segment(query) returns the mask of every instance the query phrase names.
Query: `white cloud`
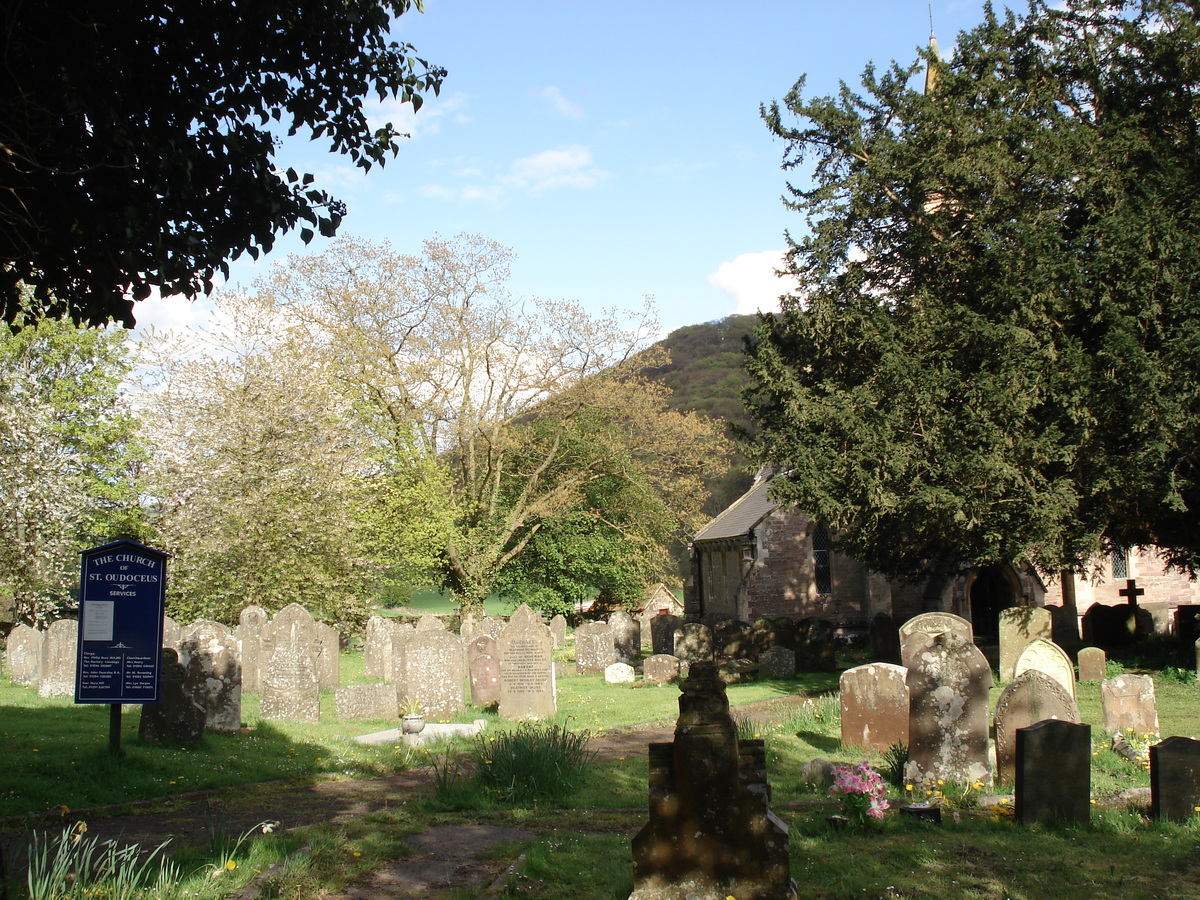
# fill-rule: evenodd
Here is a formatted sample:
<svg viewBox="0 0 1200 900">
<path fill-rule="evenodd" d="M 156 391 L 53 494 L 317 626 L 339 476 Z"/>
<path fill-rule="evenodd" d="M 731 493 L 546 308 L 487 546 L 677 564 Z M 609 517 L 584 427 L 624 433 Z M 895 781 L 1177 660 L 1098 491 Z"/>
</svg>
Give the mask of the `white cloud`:
<svg viewBox="0 0 1200 900">
<path fill-rule="evenodd" d="M 775 273 L 784 267 L 785 250 L 773 250 L 741 254 L 731 261 L 721 263 L 716 272 L 708 276 L 709 283 L 736 299 L 735 314 L 747 314 L 759 311 L 779 311 L 779 296 L 796 290 L 795 280 L 789 276 L 780 277 Z"/>
<path fill-rule="evenodd" d="M 561 188 L 592 189 L 613 175 L 593 165 L 592 153 L 585 147 L 575 145 L 559 149 L 540 152 L 514 161 L 507 172 L 490 183 L 480 183 L 454 187 L 438 184 L 425 185 L 418 189 L 419 193 L 430 198 L 499 203 L 512 193 L 520 192 L 537 193 Z M 477 174 L 477 170 L 465 170 L 455 174 L 471 177 Z"/>
<path fill-rule="evenodd" d="M 581 119 L 584 115 L 582 108 L 566 99 L 558 87 L 548 86 L 533 92 L 534 95 L 549 100 L 555 111 L 562 115 L 570 118 Z"/>
<path fill-rule="evenodd" d="M 434 134 L 439 132 L 444 121 L 463 123 L 471 120 L 463 111 L 468 103 L 467 95 L 461 92 L 443 96 L 427 96 L 419 112 L 414 113 L 411 104 L 392 97 L 379 101 L 374 99 L 363 104 L 369 128 L 376 130 L 391 122 L 398 133 L 410 135 L 415 140 L 425 134 Z"/>
<path fill-rule="evenodd" d="M 213 312 L 213 305 L 208 297 L 202 296 L 193 301 L 182 295 L 162 296 L 155 288 L 150 296 L 134 305 L 134 315 L 137 325 L 134 331 L 134 336 L 139 337 L 151 327 L 159 331 L 182 330 L 192 327 L 202 330 L 208 326 Z"/>
</svg>

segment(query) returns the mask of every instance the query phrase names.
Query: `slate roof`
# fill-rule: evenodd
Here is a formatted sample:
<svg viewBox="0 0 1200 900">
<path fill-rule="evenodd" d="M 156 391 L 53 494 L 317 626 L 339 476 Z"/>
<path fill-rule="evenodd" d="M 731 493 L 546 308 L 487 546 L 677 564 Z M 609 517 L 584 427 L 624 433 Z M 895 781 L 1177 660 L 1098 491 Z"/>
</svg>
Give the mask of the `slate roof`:
<svg viewBox="0 0 1200 900">
<path fill-rule="evenodd" d="M 700 530 L 693 538 L 693 542 L 734 539 L 746 536 L 756 524 L 778 507 L 779 503 L 768 497 L 768 490 L 771 483 L 771 478 L 764 478 Z"/>
</svg>

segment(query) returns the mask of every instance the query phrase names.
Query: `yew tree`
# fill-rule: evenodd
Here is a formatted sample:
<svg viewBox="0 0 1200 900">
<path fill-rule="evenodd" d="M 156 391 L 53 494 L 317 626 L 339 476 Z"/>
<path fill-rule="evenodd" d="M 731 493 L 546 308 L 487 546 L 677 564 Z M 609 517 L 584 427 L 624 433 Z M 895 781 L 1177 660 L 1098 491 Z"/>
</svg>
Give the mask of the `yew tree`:
<svg viewBox="0 0 1200 900">
<path fill-rule="evenodd" d="M 794 174 L 785 202 L 804 215 L 807 227 L 790 245 L 789 267 L 802 286 L 777 315 L 764 316 L 749 347 L 749 406 L 759 426 L 755 455 L 778 467 L 777 494 L 830 523 L 845 549 L 884 573 L 915 578 L 948 567 L 1029 559 L 1046 571 L 1081 568 L 1106 545 L 1159 544 L 1174 565 L 1194 571 L 1200 560 L 1200 17 L 1195 3 L 1178 0 L 1033 0 L 1026 14 L 998 16 L 988 6 L 981 26 L 960 35 L 950 62 L 927 52 L 911 66 L 867 67 L 860 90 L 844 86 L 836 97 L 805 98 L 802 79 L 782 102 L 763 110 L 769 129 L 787 143 L 783 166 Z M 931 66 L 932 88 L 923 91 L 917 75 Z"/>
<path fill-rule="evenodd" d="M 256 0 L 252 2 L 62 3 L 49 0 L 21 0 L 0 10 L 3 85 L 0 95 L 0 318 L 9 323 L 21 314 L 18 283 L 32 285 L 46 312 L 96 324 L 113 319 L 133 326 L 133 303 L 155 291 L 192 296 L 212 290 L 214 275 L 227 272 L 229 259 L 269 251 L 276 236 L 299 226 L 306 243 L 317 231 L 332 236 L 346 211 L 343 204 L 276 156 L 281 135 L 307 134 L 366 170 L 396 154 L 400 136 L 390 124 L 375 129 L 368 123 L 365 102 L 395 97 L 419 109 L 423 92 L 437 91 L 445 72 L 416 57 L 412 47 L 389 39 L 391 20 L 420 4 L 420 0 Z"/>
</svg>

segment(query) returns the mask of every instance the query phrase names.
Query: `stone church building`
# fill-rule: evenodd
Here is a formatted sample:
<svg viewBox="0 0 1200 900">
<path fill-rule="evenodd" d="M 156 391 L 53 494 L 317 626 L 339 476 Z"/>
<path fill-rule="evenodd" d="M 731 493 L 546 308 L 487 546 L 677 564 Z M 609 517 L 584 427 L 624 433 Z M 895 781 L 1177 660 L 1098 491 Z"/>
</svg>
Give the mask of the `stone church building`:
<svg viewBox="0 0 1200 900">
<path fill-rule="evenodd" d="M 879 612 L 889 613 L 898 624 L 924 611 L 949 611 L 972 621 L 976 635 L 985 640 L 998 636 L 998 611 L 1015 605 L 1062 606 L 1062 589 L 1057 580 L 1045 580 L 1029 566 L 999 565 L 969 572 L 950 581 L 937 598 L 926 598 L 925 585 L 892 582 L 854 559 L 832 551 L 829 529 L 800 510 L 781 505 L 769 497 L 770 478 L 760 476 L 748 491 L 697 533 L 691 542 L 691 574 L 685 595 L 685 616 L 694 619 L 733 617 L 748 622 L 760 617 L 826 618 L 847 630 L 863 630 Z M 1138 603 L 1153 615 L 1156 631 L 1170 631 L 1176 607 L 1200 603 L 1200 589 L 1185 575 L 1165 571 L 1153 549 L 1132 548 L 1097 562 L 1094 572 L 1076 579 L 1076 611 L 1081 618 L 1092 604 L 1122 605 L 1127 598 L 1118 593 L 1130 578 L 1145 590 Z"/>
</svg>

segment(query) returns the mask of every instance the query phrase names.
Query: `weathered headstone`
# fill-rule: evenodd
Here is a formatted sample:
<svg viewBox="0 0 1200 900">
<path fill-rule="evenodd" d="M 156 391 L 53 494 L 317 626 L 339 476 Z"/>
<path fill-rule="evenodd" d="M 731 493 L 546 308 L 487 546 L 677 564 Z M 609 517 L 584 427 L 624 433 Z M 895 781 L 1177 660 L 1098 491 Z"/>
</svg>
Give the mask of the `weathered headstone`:
<svg viewBox="0 0 1200 900">
<path fill-rule="evenodd" d="M 268 613 L 261 606 L 251 605 L 244 608 L 239 615 L 239 623 L 235 631 L 235 636 L 238 640 L 242 672 L 242 686 L 244 691 L 258 693 L 261 689 L 261 678 L 263 662 L 263 644 L 270 620 Z"/>
<path fill-rule="evenodd" d="M 906 637 L 905 644 L 910 660 L 906 680 L 910 698 L 910 741 L 906 780 L 915 783 L 942 780 L 955 783 L 991 782 L 988 748 L 988 692 L 992 684 L 991 669 L 982 652 L 958 632 L 946 631 L 933 635 L 915 632 Z"/>
<path fill-rule="evenodd" d="M 714 645 L 710 628 L 700 623 L 683 623 L 675 633 L 674 655 L 683 662 L 688 663 L 700 661 L 712 661 L 714 654 Z"/>
<path fill-rule="evenodd" d="M 1200 808 L 1200 741 L 1174 735 L 1149 747 L 1151 794 L 1151 818 L 1179 822 L 1184 822 L 1195 816 Z"/>
<path fill-rule="evenodd" d="M 641 650 L 641 622 L 626 611 L 621 610 L 611 613 L 608 619 L 608 625 L 612 631 L 615 649 L 619 660 L 629 663 L 635 662 L 640 656 Z"/>
<path fill-rule="evenodd" d="M 766 617 L 759 617 L 750 623 L 751 629 L 750 637 L 753 642 L 758 655 L 775 646 L 785 646 L 789 649 L 794 649 L 794 641 L 788 645 L 781 641 L 777 629 L 776 620 Z M 720 645 L 720 638 L 717 634 L 713 637 Z M 794 639 L 794 628 L 792 636 Z"/>
<path fill-rule="evenodd" d="M 1101 681 L 1100 689 L 1105 731 L 1109 735 L 1132 732 L 1137 735 L 1159 735 L 1159 725 L 1153 681 L 1150 676 L 1125 674 Z"/>
<path fill-rule="evenodd" d="M 8 636 L 6 646 L 6 661 L 9 674 L 14 684 L 27 685 L 36 685 L 40 678 L 43 637 L 42 633 L 23 623 L 19 623 L 11 630 Z"/>
<path fill-rule="evenodd" d="M 651 641 L 654 655 L 673 655 L 675 647 L 675 633 L 682 621 L 677 615 L 656 615 L 650 621 Z"/>
<path fill-rule="evenodd" d="M 475 631 L 475 635 L 486 634 L 498 640 L 501 633 L 506 623 L 502 618 L 488 616 L 484 616 L 477 625 Z"/>
<path fill-rule="evenodd" d="M 164 615 L 163 622 L 163 647 L 177 650 L 181 639 L 182 626 L 171 617 Z"/>
<path fill-rule="evenodd" d="M 1054 679 L 1074 698 L 1076 694 L 1074 666 L 1065 652 L 1053 642 L 1042 639 L 1036 639 L 1027 645 L 1016 661 L 1014 668 L 1014 678 L 1032 669 L 1040 671 Z"/>
<path fill-rule="evenodd" d="M 206 729 L 226 733 L 238 731 L 241 726 L 241 668 L 237 641 L 230 629 L 218 623 L 200 620 L 184 629 L 178 653 L 179 661 L 185 668 L 185 691 L 206 711 Z"/>
<path fill-rule="evenodd" d="M 602 674 L 607 666 L 616 661 L 616 651 L 612 630 L 605 622 L 584 622 L 574 630 L 576 665 L 577 673 L 581 675 L 590 674 Z"/>
<path fill-rule="evenodd" d="M 364 676 L 371 679 L 390 680 L 392 648 L 391 644 L 392 630 L 390 619 L 374 614 L 367 620 L 363 649 Z"/>
<path fill-rule="evenodd" d="M 611 684 L 622 684 L 626 683 L 631 684 L 635 682 L 636 678 L 636 673 L 633 667 L 627 663 L 620 662 L 609 665 L 604 671 L 605 682 Z"/>
<path fill-rule="evenodd" d="M 725 691 L 712 662 L 695 662 L 682 688 L 679 717 L 673 742 L 650 744 L 649 822 L 633 839 L 634 887 L 630 900 L 680 900 L 685 897 L 720 898 L 732 896 L 749 900 L 785 900 L 796 895 L 790 875 L 788 829 L 768 808 L 769 786 L 766 779 L 764 746 L 761 740 L 738 740 Z"/>
<path fill-rule="evenodd" d="M 835 655 L 836 647 L 834 623 L 824 619 L 811 617 L 796 622 L 796 663 L 798 671 L 835 671 L 837 667 Z"/>
<path fill-rule="evenodd" d="M 551 620 L 549 624 L 556 649 L 564 647 L 567 641 L 567 622 L 565 618 L 562 614 L 556 614 Z"/>
<path fill-rule="evenodd" d="M 386 671 L 387 680 L 393 682 L 399 688 L 402 677 L 407 646 L 410 639 L 415 632 L 415 626 L 394 620 L 391 624 L 391 661 Z M 402 695 L 399 699 L 403 700 Z"/>
<path fill-rule="evenodd" d="M 994 715 L 995 729 L 996 775 L 998 782 L 1013 783 L 1016 771 L 1016 734 L 1018 730 L 1048 719 L 1053 719 L 1077 724 L 1081 721 L 1075 698 L 1068 693 L 1057 680 L 1036 669 L 1031 669 L 1019 675 L 1004 688 L 997 701 Z"/>
<path fill-rule="evenodd" d="M 1016 731 L 1015 804 L 1015 819 L 1025 824 L 1040 822 L 1085 823 L 1090 822 L 1091 808 L 1090 801 L 1091 729 L 1089 725 L 1056 720 L 1045 720 Z"/>
<path fill-rule="evenodd" d="M 741 620 L 729 619 L 717 624 L 713 629 L 713 641 L 715 652 L 718 658 L 727 660 L 746 659 L 757 661 L 759 652 L 754 640 L 751 625 Z"/>
<path fill-rule="evenodd" d="M 498 643 L 501 662 L 500 671 L 499 714 L 506 719 L 541 719 L 553 717 L 557 713 L 556 681 L 552 655 L 554 643 L 551 631 L 527 605 L 521 604 L 501 633 Z"/>
<path fill-rule="evenodd" d="M 910 710 L 909 691 L 906 681 L 907 671 L 902 667 L 887 663 L 871 663 L 846 670 L 840 677 L 841 739 L 843 745 L 884 752 L 896 744 L 909 745 L 909 722 Z"/>
<path fill-rule="evenodd" d="M 647 658 L 643 663 L 643 681 L 648 684 L 661 684 L 672 683 L 678 679 L 680 674 L 680 667 L 679 660 L 671 654 L 656 654 Z"/>
<path fill-rule="evenodd" d="M 502 668 L 499 662 L 493 655 L 483 652 L 479 652 L 469 656 L 467 665 L 470 687 L 470 698 L 472 706 L 485 707 L 499 704 L 501 695 L 501 682 Z M 495 643 L 491 636 L 484 633 L 477 638 L 484 638 Z"/>
<path fill-rule="evenodd" d="M 339 628 L 318 621 L 314 625 L 314 665 L 320 688 L 336 688 L 340 686 L 340 645 L 341 637 Z"/>
<path fill-rule="evenodd" d="M 929 636 L 945 633 L 954 633 L 970 644 L 973 640 L 972 623 L 954 614 L 941 612 L 927 612 L 914 617 L 905 622 L 899 629 L 903 665 L 911 668 L 911 647 L 919 635 Z"/>
<path fill-rule="evenodd" d="M 398 707 L 394 687 L 386 683 L 352 685 L 335 689 L 335 715 L 338 722 L 345 722 L 359 720 L 398 720 Z"/>
<path fill-rule="evenodd" d="M 999 671 L 1001 683 L 1007 683 L 1015 677 L 1017 661 L 1026 647 L 1034 641 L 1040 639 L 1047 641 L 1052 641 L 1052 623 L 1050 611 L 1040 607 L 1018 606 L 999 610 L 999 646 L 1000 652 Z"/>
<path fill-rule="evenodd" d="M 891 615 L 886 612 L 878 612 L 871 622 L 869 632 L 873 661 L 901 665 L 902 660 L 900 632 Z"/>
<path fill-rule="evenodd" d="M 271 651 L 281 642 L 291 643 L 294 647 L 304 649 L 314 660 L 317 651 L 315 637 L 315 621 L 309 612 L 302 606 L 296 603 L 290 603 L 272 617 L 267 630 L 267 643 L 263 649 L 269 658 Z"/>
<path fill-rule="evenodd" d="M 1096 647 L 1085 647 L 1080 650 L 1078 656 L 1079 682 L 1102 682 L 1107 676 L 1107 658 L 1103 649 Z"/>
<path fill-rule="evenodd" d="M 298 641 L 278 640 L 274 645 L 262 675 L 262 694 L 260 714 L 263 719 L 310 723 L 318 723 L 320 719 L 320 703 L 319 684 L 315 670 L 315 664 L 309 651 Z"/>
<path fill-rule="evenodd" d="M 419 620 L 416 630 L 408 637 L 404 653 L 403 671 L 397 675 L 397 690 L 401 701 L 419 702 L 424 708 L 426 716 L 431 719 L 450 719 L 465 708 L 464 684 L 466 679 L 465 658 L 461 641 L 457 635 L 447 631 L 438 618 L 426 616 Z"/>
<path fill-rule="evenodd" d="M 177 747 L 192 747 L 200 741 L 205 730 L 206 716 L 204 708 L 192 698 L 185 687 L 186 669 L 179 663 L 177 650 L 165 647 L 162 652 L 160 702 L 142 704 L 138 735 L 142 741 L 153 745 Z"/>
<path fill-rule="evenodd" d="M 758 675 L 760 679 L 788 679 L 794 677 L 796 673 L 796 656 L 795 652 L 787 648 L 779 646 L 773 646 L 760 654 L 759 661 Z"/>
<path fill-rule="evenodd" d="M 38 693 L 40 697 L 73 697 L 75 691 L 78 625 L 75 619 L 62 619 L 51 623 L 42 636 L 40 676 L 38 680 Z"/>
<path fill-rule="evenodd" d="M 1095 603 L 1084 613 L 1082 623 L 1084 642 L 1091 645 L 1098 646 L 1107 651 L 1124 648 L 1133 644 L 1138 636 L 1138 608 L 1127 605 L 1107 605 Z"/>
</svg>

